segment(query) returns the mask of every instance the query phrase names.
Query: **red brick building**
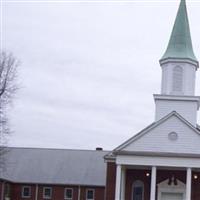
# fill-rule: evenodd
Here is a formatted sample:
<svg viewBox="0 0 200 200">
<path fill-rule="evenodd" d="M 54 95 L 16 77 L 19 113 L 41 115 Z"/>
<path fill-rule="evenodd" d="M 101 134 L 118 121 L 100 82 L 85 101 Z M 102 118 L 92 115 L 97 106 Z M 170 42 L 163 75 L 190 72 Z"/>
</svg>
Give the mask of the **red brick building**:
<svg viewBox="0 0 200 200">
<path fill-rule="evenodd" d="M 193 51 L 185 0 L 181 0 L 179 9 L 167 49 L 160 61 L 162 72 L 161 94 L 154 94 L 155 106 L 155 121 L 140 132 L 110 152 L 100 150 L 96 151 L 68 150 L 44 149 L 18 148 L 9 148 L 5 162 L 6 169 L 0 175 L 1 180 L 0 189 L 0 194 L 1 200 L 43 200 L 47 199 L 56 200 L 165 200 L 200 200 L 200 129 L 197 123 L 197 113 L 200 103 L 200 97 L 195 96 L 195 78 L 199 63 Z"/>
<path fill-rule="evenodd" d="M 8 151 L 5 156 L 6 168 L 1 173 L 0 194 L 1 200 L 7 199 L 14 200 L 41 200 L 45 199 L 60 200 L 64 199 L 71 200 L 100 200 L 104 199 L 105 192 L 106 172 L 106 165 L 103 157 L 108 152 L 100 150 L 93 151 L 87 150 L 74 150 L 52 149 L 28 148 L 8 148 Z"/>
</svg>

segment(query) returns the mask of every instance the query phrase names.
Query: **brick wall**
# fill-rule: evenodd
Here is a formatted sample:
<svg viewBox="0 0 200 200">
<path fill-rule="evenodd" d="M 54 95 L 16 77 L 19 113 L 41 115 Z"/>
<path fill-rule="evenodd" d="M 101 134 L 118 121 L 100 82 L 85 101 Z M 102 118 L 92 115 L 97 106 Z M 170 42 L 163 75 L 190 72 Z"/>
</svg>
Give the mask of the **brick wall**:
<svg viewBox="0 0 200 200">
<path fill-rule="evenodd" d="M 80 200 L 86 200 L 86 193 L 87 189 L 93 189 L 95 194 L 95 200 L 104 200 L 104 196 L 105 188 L 103 187 L 81 187 L 81 196 Z"/>
<path fill-rule="evenodd" d="M 62 186 L 56 185 L 39 185 L 38 188 L 38 200 L 43 200 L 43 188 L 46 187 L 51 187 L 52 189 L 52 196 L 51 200 L 55 200 L 62 199 L 60 200 L 64 199 L 64 194 L 65 188 L 72 188 L 73 190 L 73 200 L 77 200 L 78 198 L 78 186 L 73 186 L 69 185 L 65 186 L 60 185 Z"/>
<path fill-rule="evenodd" d="M 11 196 L 11 200 L 35 200 L 35 185 L 27 184 L 22 185 L 20 184 L 11 184 L 11 190 L 10 188 Z M 31 194 L 30 198 L 22 198 L 22 186 L 30 186 L 31 188 Z"/>
<path fill-rule="evenodd" d="M 104 187 L 82 186 L 81 187 L 80 200 L 86 200 L 86 193 L 87 189 L 94 189 L 95 193 L 95 200 L 115 200 L 115 184 L 116 180 L 115 176 L 116 172 L 116 164 L 111 162 L 107 164 L 107 171 L 106 190 Z M 151 177 L 146 175 L 148 172 L 150 175 L 150 170 L 144 170 L 126 169 L 126 183 L 125 200 L 132 200 L 132 190 L 133 182 L 137 180 L 141 180 L 144 184 L 144 200 L 149 200 L 150 196 L 150 189 Z M 36 185 L 26 184 L 15 184 L 11 183 L 11 200 L 35 200 Z M 73 200 L 78 200 L 78 193 L 79 187 L 75 186 L 65 185 L 67 186 L 59 185 L 39 185 L 38 190 L 38 200 L 43 200 L 43 187 L 52 187 L 52 196 L 51 200 L 64 200 L 64 192 L 65 188 L 73 188 Z M 157 173 L 157 184 L 173 176 L 178 179 L 184 183 L 186 183 L 186 171 L 182 171 L 158 170 Z M 198 177 L 198 179 L 192 179 L 192 196 L 191 200 L 199 200 L 200 194 L 200 172 L 193 172 L 193 178 L 196 174 Z M 31 186 L 31 198 L 22 198 L 21 193 L 23 186 Z M 0 194 L 2 194 L 2 182 L 0 182 Z"/>
<path fill-rule="evenodd" d="M 116 164 L 113 162 L 108 162 L 107 165 L 107 172 L 106 183 L 105 198 L 107 200 L 114 200 L 115 196 L 115 191 L 116 175 Z"/>
<path fill-rule="evenodd" d="M 35 200 L 36 189 L 36 185 L 26 184 L 11 184 L 11 200 Z M 79 186 L 74 186 L 68 185 L 62 186 L 64 185 L 39 185 L 38 188 L 38 200 L 43 200 L 43 188 L 46 187 L 51 187 L 52 189 L 52 196 L 51 200 L 64 200 L 64 194 L 65 188 L 72 188 L 73 190 L 73 199 L 71 200 L 78 200 L 78 196 Z M 95 194 L 95 200 L 102 200 L 104 199 L 105 189 L 104 187 L 97 187 L 91 186 L 85 187 L 87 186 L 81 186 L 80 189 L 80 200 L 86 200 L 86 193 L 87 189 L 93 189 Z M 24 186 L 31 186 L 31 197 L 29 198 L 22 198 L 22 187 Z M 0 186 L 1 188 L 1 184 Z"/>
<path fill-rule="evenodd" d="M 198 176 L 198 179 L 194 179 L 193 177 L 192 181 L 192 200 L 199 200 L 200 198 L 200 172 L 196 173 L 197 172 L 194 173 L 193 171 L 193 176 L 196 175 Z"/>
</svg>

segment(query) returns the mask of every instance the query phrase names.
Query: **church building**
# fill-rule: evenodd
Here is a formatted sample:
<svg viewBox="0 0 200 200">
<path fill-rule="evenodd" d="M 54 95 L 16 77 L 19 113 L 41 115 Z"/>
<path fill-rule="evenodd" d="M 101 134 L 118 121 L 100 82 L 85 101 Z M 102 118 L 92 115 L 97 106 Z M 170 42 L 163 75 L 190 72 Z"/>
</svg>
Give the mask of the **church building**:
<svg viewBox="0 0 200 200">
<path fill-rule="evenodd" d="M 155 117 L 154 122 L 125 142 L 117 147 L 112 151 L 104 151 L 99 147 L 95 151 L 85 150 L 50 149 L 28 148 L 8 148 L 5 165 L 6 170 L 0 173 L 0 200 L 200 200 L 200 126 L 197 125 L 197 113 L 200 103 L 200 97 L 195 95 L 195 79 L 199 64 L 193 50 L 188 18 L 185 0 L 181 0 L 175 22 L 166 51 L 160 60 L 160 65 L 162 70 L 161 93 L 153 95 L 155 103 Z"/>
<path fill-rule="evenodd" d="M 200 130 L 197 124 L 197 112 L 199 108 L 200 97 L 195 95 L 195 77 L 199 64 L 193 50 L 191 37 L 185 0 L 181 0 L 179 8 L 168 46 L 166 51 L 160 60 L 160 65 L 162 70 L 161 93 L 153 95 L 155 103 L 155 118 L 154 122 L 124 143 L 117 147 L 110 153 L 105 156 L 107 167 L 106 200 L 200 200 Z"/>
</svg>

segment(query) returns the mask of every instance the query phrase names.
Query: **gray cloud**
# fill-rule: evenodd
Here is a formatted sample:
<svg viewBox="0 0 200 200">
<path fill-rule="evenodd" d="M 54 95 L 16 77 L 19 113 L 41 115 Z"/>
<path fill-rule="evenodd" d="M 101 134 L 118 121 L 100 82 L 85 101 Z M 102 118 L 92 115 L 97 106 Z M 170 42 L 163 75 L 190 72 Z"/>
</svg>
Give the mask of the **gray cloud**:
<svg viewBox="0 0 200 200">
<path fill-rule="evenodd" d="M 145 3 L 85 3 L 81 4 L 73 3 L 4 3 L 3 11 L 3 46 L 14 53 L 20 59 L 22 64 L 19 69 L 19 80 L 21 87 L 17 95 L 14 105 L 11 109 L 11 122 L 14 132 L 9 139 L 9 144 L 13 146 L 36 146 L 66 148 L 94 148 L 99 145 L 107 149 L 112 149 L 136 133 L 154 120 L 154 104 L 152 94 L 160 91 L 161 72 L 158 61 L 164 52 L 167 44 L 177 10 L 178 2 L 172 3 Z M 195 52 L 200 52 L 200 40 L 199 36 L 200 28 L 198 24 L 200 4 L 188 2 L 188 7 Z M 200 80 L 198 76 L 197 83 L 197 93 L 199 93 Z"/>
</svg>

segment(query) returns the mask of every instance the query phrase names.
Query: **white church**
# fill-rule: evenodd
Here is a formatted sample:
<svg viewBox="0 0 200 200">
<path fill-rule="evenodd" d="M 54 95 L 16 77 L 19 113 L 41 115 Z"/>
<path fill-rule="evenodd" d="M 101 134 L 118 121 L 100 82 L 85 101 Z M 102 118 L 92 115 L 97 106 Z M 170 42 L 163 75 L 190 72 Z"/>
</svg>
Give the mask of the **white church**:
<svg viewBox="0 0 200 200">
<path fill-rule="evenodd" d="M 193 50 L 188 19 L 186 4 L 185 0 L 181 0 L 180 6 L 177 15 L 166 52 L 164 54 L 160 60 L 160 64 L 162 71 L 161 94 L 154 94 L 155 108 L 155 118 L 154 122 L 130 139 L 116 148 L 104 157 L 107 163 L 107 175 L 106 194 L 107 200 L 200 200 L 200 130 L 197 124 L 197 112 L 199 108 L 200 97 L 195 95 L 195 79 L 199 64 Z M 114 170 L 117 175 L 113 178 Z M 115 182 L 115 188 L 113 185 Z"/>
</svg>

